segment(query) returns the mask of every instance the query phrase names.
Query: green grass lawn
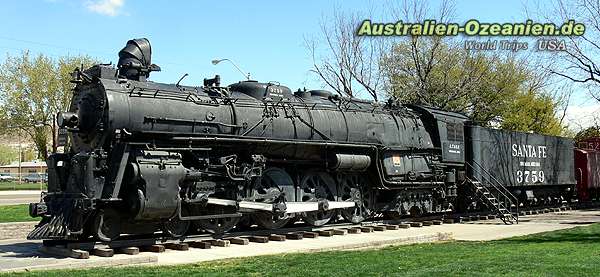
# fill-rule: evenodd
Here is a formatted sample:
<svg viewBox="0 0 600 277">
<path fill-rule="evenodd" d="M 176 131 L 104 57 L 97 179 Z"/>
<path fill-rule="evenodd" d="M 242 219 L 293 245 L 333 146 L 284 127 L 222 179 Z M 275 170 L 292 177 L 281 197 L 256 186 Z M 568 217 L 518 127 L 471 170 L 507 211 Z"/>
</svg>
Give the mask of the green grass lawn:
<svg viewBox="0 0 600 277">
<path fill-rule="evenodd" d="M 600 223 L 590 226 L 490 242 L 452 242 L 389 247 L 381 249 L 267 256 L 237 259 L 176 266 L 107 268 L 83 270 L 37 271 L 19 274 L 20 275 L 47 276 L 137 276 L 145 275 L 158 276 L 299 276 L 307 277 L 322 276 L 461 276 L 598 276 L 600 269 Z"/>
<path fill-rule="evenodd" d="M 23 204 L 19 205 L 12 205 L 0 206 L 0 223 L 11 222 L 36 221 L 40 221 L 40 218 L 33 218 L 29 216 L 28 209 L 28 204 Z"/>
<path fill-rule="evenodd" d="M 23 183 L 19 184 L 18 182 L 0 182 L 0 191 L 13 190 L 39 190 L 40 188 L 40 184 L 38 183 Z M 47 184 L 43 182 L 42 186 L 43 190 L 47 190 Z"/>
</svg>

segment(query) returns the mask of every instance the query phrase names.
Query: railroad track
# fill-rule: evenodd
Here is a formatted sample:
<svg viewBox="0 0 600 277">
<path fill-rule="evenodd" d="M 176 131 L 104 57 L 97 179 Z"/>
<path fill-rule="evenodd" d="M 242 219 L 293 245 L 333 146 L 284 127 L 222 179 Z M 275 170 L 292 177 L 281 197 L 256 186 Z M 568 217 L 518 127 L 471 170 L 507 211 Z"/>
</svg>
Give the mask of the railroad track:
<svg viewBox="0 0 600 277">
<path fill-rule="evenodd" d="M 209 234 L 196 234 L 176 239 L 163 237 L 157 234 L 149 236 L 132 236 L 110 242 L 100 242 L 96 241 L 80 242 L 58 241 L 44 241 L 40 251 L 46 254 L 81 259 L 86 259 L 93 255 L 103 257 L 110 257 L 118 253 L 132 255 L 136 255 L 142 252 L 153 252 L 160 253 L 168 249 L 180 251 L 185 251 L 191 248 L 209 249 L 213 247 L 227 247 L 232 244 L 245 245 L 251 245 L 251 243 L 268 243 L 272 241 L 279 241 L 309 239 L 314 239 L 320 237 L 328 237 L 360 234 L 412 228 L 417 228 L 435 225 L 450 224 L 484 220 L 493 220 L 497 217 L 484 212 L 468 213 L 432 216 L 397 220 L 375 219 L 356 224 L 342 222 L 333 223 L 320 227 L 305 226 L 301 223 L 294 226 L 271 230 L 253 228 L 246 230 L 241 230 L 219 235 Z M 567 206 L 559 208 L 549 208 L 531 209 L 520 212 L 523 216 L 543 213 L 556 212 L 573 209 Z"/>
</svg>

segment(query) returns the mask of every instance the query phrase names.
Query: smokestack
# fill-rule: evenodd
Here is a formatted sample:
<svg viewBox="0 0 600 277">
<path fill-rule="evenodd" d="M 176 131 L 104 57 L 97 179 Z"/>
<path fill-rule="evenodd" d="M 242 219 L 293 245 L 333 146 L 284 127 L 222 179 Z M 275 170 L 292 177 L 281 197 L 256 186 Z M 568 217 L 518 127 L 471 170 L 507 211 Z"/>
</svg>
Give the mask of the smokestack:
<svg viewBox="0 0 600 277">
<path fill-rule="evenodd" d="M 139 81 L 145 81 L 149 76 L 151 71 L 160 71 L 160 67 L 151 63 L 151 54 L 152 56 L 151 46 L 149 40 L 145 38 L 135 39 L 129 40 L 124 48 L 119 53 L 118 70 L 119 68 L 119 77 Z"/>
</svg>

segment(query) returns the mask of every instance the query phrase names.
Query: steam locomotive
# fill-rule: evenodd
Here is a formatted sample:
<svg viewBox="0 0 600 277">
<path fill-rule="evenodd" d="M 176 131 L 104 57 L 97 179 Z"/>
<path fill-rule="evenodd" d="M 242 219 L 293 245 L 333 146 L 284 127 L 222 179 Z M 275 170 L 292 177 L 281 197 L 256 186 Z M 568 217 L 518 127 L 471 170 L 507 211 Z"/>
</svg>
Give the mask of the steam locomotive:
<svg viewBox="0 0 600 277">
<path fill-rule="evenodd" d="M 69 110 L 58 114 L 58 126 L 68 131 L 69 138 L 65 153 L 55 153 L 48 158 L 49 185 L 40 202 L 30 204 L 30 215 L 42 219 L 29 235 L 28 239 L 73 240 L 98 239 L 104 241 L 114 240 L 125 234 L 146 234 L 158 232 L 174 237 L 183 236 L 191 229 L 221 234 L 237 226 L 254 224 L 273 229 L 298 220 L 314 226 L 320 226 L 339 216 L 355 224 L 375 215 L 386 215 L 394 218 L 490 207 L 496 209 L 505 221 L 514 220 L 514 207 L 569 201 L 574 187 L 572 140 L 488 129 L 472 125 L 465 115 L 422 106 L 401 104 L 392 99 L 384 104 L 339 96 L 324 90 L 292 90 L 277 83 L 264 83 L 248 80 L 221 87 L 219 75 L 205 80 L 202 87 L 157 83 L 147 80 L 150 73 L 161 69 L 151 62 L 151 46 L 147 39 L 133 39 L 119 52 L 118 66 L 100 64 L 85 70 L 75 69 L 72 81 L 75 85 Z"/>
</svg>

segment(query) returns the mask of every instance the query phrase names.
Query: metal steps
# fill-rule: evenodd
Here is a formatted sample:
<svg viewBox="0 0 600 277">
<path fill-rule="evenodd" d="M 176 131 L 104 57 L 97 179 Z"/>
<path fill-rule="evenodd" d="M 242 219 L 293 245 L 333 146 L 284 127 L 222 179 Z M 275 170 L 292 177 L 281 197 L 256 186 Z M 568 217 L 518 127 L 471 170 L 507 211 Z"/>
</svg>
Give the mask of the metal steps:
<svg viewBox="0 0 600 277">
<path fill-rule="evenodd" d="M 512 193 L 484 168 L 477 163 L 471 164 L 467 163 L 471 170 L 471 177 L 467 178 L 466 183 L 472 187 L 475 196 L 492 211 L 506 224 L 518 224 L 519 219 L 518 218 L 519 213 L 518 210 L 519 205 L 518 200 Z M 481 180 L 477 180 L 474 176 L 479 176 Z"/>
</svg>

